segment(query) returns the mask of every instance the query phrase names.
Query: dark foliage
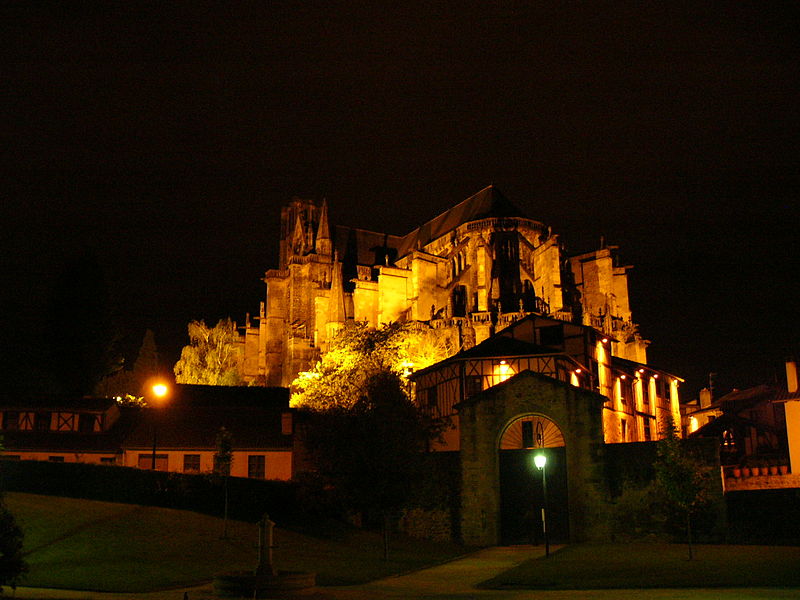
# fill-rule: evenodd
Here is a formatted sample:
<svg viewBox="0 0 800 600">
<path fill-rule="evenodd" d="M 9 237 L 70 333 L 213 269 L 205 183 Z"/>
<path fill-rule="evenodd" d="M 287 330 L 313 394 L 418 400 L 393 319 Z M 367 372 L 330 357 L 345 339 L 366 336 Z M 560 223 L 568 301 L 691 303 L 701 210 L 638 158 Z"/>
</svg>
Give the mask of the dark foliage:
<svg viewBox="0 0 800 600">
<path fill-rule="evenodd" d="M 380 372 L 370 378 L 365 395 L 361 397 L 349 408 L 337 407 L 309 414 L 306 431 L 306 442 L 313 461 L 320 475 L 336 489 L 347 506 L 354 510 L 383 514 L 401 507 L 411 494 L 414 483 L 420 479 L 423 454 L 429 439 L 438 432 L 426 421 L 412 401 L 406 396 L 399 378 L 391 372 Z"/>
<path fill-rule="evenodd" d="M 190 510 L 217 516 L 221 515 L 223 509 L 222 478 L 199 475 L 159 472 L 126 467 L 72 463 L 54 463 L 42 461 L 4 461 L 0 466 L 4 490 L 57 496 L 61 496 Z M 228 477 L 229 493 L 231 498 L 230 517 L 239 520 L 255 522 L 267 511 L 278 524 L 301 523 L 305 517 L 297 512 L 296 502 L 297 486 L 290 482 Z"/>
<path fill-rule="evenodd" d="M 13 515 L 9 512 L 4 503 L 0 502 L 0 586 L 9 585 L 14 588 L 24 574 L 28 571 L 28 567 L 22 556 L 23 540 L 23 532 L 17 524 Z"/>
</svg>

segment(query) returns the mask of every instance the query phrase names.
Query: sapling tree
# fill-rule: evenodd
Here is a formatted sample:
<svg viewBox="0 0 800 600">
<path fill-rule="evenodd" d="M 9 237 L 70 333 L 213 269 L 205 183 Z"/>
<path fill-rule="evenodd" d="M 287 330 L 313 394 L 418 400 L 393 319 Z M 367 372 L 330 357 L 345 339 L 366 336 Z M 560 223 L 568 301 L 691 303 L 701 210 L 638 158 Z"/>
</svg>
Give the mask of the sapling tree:
<svg viewBox="0 0 800 600">
<path fill-rule="evenodd" d="M 664 421 L 664 437 L 658 444 L 658 456 L 654 465 L 657 484 L 671 504 L 683 514 L 685 521 L 689 560 L 693 560 L 692 533 L 692 519 L 700 510 L 708 505 L 710 501 L 711 470 L 691 454 L 679 437 L 677 428 L 669 415 Z"/>
<path fill-rule="evenodd" d="M 233 458 L 233 446 L 232 435 L 225 427 L 221 427 L 216 437 L 216 450 L 214 456 L 214 471 L 215 475 L 222 477 L 223 483 L 224 504 L 223 513 L 223 529 L 222 538 L 227 540 L 228 509 L 229 501 L 228 484 Z"/>
</svg>

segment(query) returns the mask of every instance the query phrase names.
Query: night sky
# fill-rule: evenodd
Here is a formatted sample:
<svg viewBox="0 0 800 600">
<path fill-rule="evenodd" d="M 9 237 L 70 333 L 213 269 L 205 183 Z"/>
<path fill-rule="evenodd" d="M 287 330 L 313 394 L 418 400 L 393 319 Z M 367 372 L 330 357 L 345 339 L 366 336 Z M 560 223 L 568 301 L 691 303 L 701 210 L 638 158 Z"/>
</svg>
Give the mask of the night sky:
<svg viewBox="0 0 800 600">
<path fill-rule="evenodd" d="M 459 3 L 367 7 L 360 3 L 264 3 L 224 8 L 192 3 L 13 5 L 2 8 L 2 210 L 3 324 L 5 341 L 36 348 L 41 342 L 48 296 L 65 260 L 88 247 L 98 254 L 114 297 L 119 321 L 135 350 L 146 327 L 152 328 L 167 363 L 178 358 L 188 321 L 255 314 L 264 295 L 263 272 L 276 267 L 280 206 L 294 195 L 328 199 L 332 222 L 401 235 L 492 183 L 532 218 L 548 223 L 574 253 L 599 247 L 601 235 L 635 268 L 630 273 L 632 309 L 650 346 L 649 362 L 687 378 L 683 398 L 691 397 L 713 371 L 720 391 L 776 380 L 787 352 L 796 351 L 800 340 L 798 239 L 800 177 L 798 80 L 800 29 L 793 3 L 677 3 L 647 9 L 618 2 L 571 9 L 541 7 L 542 3 Z"/>
</svg>

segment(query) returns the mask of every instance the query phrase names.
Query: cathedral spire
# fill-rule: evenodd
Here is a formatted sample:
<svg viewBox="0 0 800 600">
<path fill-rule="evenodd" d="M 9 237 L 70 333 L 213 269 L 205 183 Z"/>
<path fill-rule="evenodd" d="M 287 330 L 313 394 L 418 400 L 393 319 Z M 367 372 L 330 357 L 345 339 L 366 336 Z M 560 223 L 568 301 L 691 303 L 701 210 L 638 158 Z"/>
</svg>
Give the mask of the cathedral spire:
<svg viewBox="0 0 800 600">
<path fill-rule="evenodd" d="M 302 256 L 305 252 L 305 235 L 303 230 L 301 214 L 300 214 L 299 210 L 296 215 L 294 231 L 292 238 L 292 250 L 293 254 Z"/>
<path fill-rule="evenodd" d="M 342 265 L 338 260 L 338 254 L 334 252 L 330 293 L 328 323 L 344 324 L 346 318 L 344 300 L 344 291 L 342 273 Z"/>
<path fill-rule="evenodd" d="M 331 255 L 332 243 L 330 237 L 328 218 L 328 211 L 327 200 L 324 198 L 320 212 L 319 221 L 316 238 L 316 244 L 315 249 L 317 254 L 322 255 Z"/>
</svg>

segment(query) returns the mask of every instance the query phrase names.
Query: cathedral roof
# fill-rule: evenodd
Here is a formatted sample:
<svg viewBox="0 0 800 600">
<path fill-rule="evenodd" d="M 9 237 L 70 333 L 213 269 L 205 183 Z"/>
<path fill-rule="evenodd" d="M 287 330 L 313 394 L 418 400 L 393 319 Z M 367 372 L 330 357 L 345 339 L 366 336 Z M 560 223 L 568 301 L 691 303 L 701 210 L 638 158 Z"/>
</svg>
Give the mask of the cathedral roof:
<svg viewBox="0 0 800 600">
<path fill-rule="evenodd" d="M 391 247 L 390 263 L 409 254 L 413 251 L 454 230 L 464 223 L 489 218 L 528 218 L 494 186 L 488 186 L 482 190 L 404 236 L 399 236 L 336 225 L 334 244 L 340 258 L 347 264 L 371 265 L 383 264 L 383 260 L 378 260 L 382 254 L 379 249 Z"/>
<path fill-rule="evenodd" d="M 488 218 L 511 218 L 515 217 L 528 218 L 514 205 L 494 186 L 490 185 L 472 196 L 426 223 L 403 237 L 398 250 L 398 257 L 402 257 L 455 229 L 463 223 Z"/>
</svg>

